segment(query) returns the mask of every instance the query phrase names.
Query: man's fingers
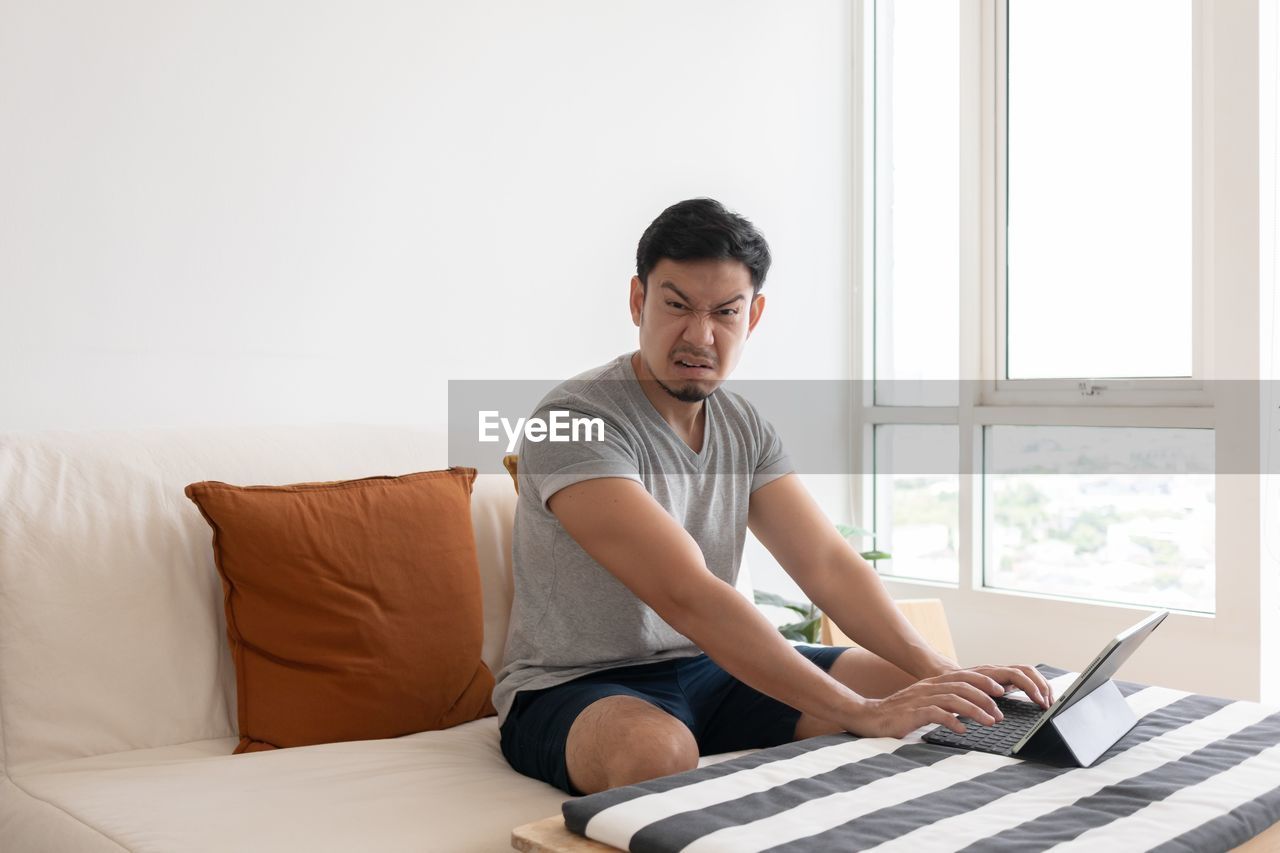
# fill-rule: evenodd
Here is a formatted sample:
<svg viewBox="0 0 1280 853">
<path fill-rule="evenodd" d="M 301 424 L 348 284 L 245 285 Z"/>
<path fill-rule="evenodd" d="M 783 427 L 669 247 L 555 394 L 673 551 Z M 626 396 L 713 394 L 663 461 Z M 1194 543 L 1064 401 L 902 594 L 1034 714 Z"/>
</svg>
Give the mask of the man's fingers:
<svg viewBox="0 0 1280 853">
<path fill-rule="evenodd" d="M 995 667 L 998 676 L 1022 690 L 1034 701 L 1047 708 L 1049 703 L 1047 698 L 1048 692 L 1048 685 L 1040 674 L 1031 667 L 1013 666 Z M 1028 671 L 1034 672 L 1034 677 Z"/>
<path fill-rule="evenodd" d="M 1024 665 L 984 665 L 963 669 L 959 669 L 925 679 L 918 683 L 944 684 L 963 681 L 974 685 L 991 696 L 1000 697 L 1013 688 L 1021 690 L 1032 700 L 1047 707 L 1053 702 L 1053 693 L 1047 680 L 1035 667 Z"/>
<path fill-rule="evenodd" d="M 985 672 L 980 672 L 972 670 L 960 670 L 951 674 L 965 676 L 965 680 L 992 695 L 1005 695 L 1005 685 L 1000 683 L 1000 679 L 994 679 Z"/>
<path fill-rule="evenodd" d="M 952 714 L 958 714 L 969 718 L 983 725 L 994 725 L 1000 718 L 996 716 L 1000 713 L 997 708 L 995 716 L 969 699 L 956 693 L 943 693 L 917 698 L 922 699 L 937 707 Z"/>
<path fill-rule="evenodd" d="M 945 726 L 958 734 L 963 734 L 967 731 L 963 723 L 952 714 L 936 707 L 922 709 L 915 717 L 919 722 L 916 728 L 929 723 L 939 724 Z"/>
<path fill-rule="evenodd" d="M 957 680 L 955 681 L 938 683 L 920 682 L 918 691 L 908 687 L 915 695 L 924 697 L 932 701 L 935 697 L 951 695 L 961 697 L 969 704 L 982 710 L 984 717 L 989 717 L 992 723 L 1002 720 L 1004 716 L 990 695 L 968 681 Z M 969 714 L 972 718 L 982 720 L 983 718 Z"/>
<path fill-rule="evenodd" d="M 1005 684 L 1020 689 L 1031 699 L 1047 708 L 1052 702 L 1052 694 L 1047 681 L 1039 671 L 1025 665 L 987 666 L 958 670 L 921 680 L 882 701 L 882 711 L 890 721 L 896 716 L 900 724 L 890 726 L 895 730 L 904 722 L 914 724 L 913 729 L 931 722 L 962 734 L 967 730 L 958 715 L 985 725 L 994 725 L 1005 717 L 993 699 L 1006 693 Z"/>
<path fill-rule="evenodd" d="M 991 665 L 984 665 L 964 670 L 958 670 L 926 680 L 935 683 L 965 681 L 976 685 L 991 695 L 998 697 L 1006 693 L 1005 685 L 1022 690 L 1033 701 L 1046 708 L 1052 704 L 1052 692 L 1047 681 L 1040 672 L 1033 667 L 1024 665 L 999 666 Z"/>
<path fill-rule="evenodd" d="M 971 669 L 963 669 L 954 671 L 927 680 L 939 683 L 960 680 L 972 684 L 981 690 L 992 696 L 997 697 L 1004 695 L 1005 689 L 999 681 L 982 672 Z"/>
<path fill-rule="evenodd" d="M 1046 702 L 1046 707 L 1052 704 L 1054 700 L 1052 689 L 1047 680 L 1035 667 L 1024 665 L 1018 665 L 1017 668 L 1027 674 L 1038 686 Z"/>
</svg>

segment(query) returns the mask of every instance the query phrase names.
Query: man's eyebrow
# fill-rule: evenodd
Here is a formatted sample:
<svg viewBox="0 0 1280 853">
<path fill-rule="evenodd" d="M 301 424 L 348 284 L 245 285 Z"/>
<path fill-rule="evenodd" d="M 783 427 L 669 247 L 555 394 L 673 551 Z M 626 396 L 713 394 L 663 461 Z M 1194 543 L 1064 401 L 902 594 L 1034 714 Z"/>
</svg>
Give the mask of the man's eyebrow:
<svg viewBox="0 0 1280 853">
<path fill-rule="evenodd" d="M 663 281 L 659 287 L 668 289 L 672 291 L 684 301 L 691 304 L 692 300 L 669 281 Z M 734 303 L 745 300 L 744 295 L 740 293 L 726 301 L 719 304 L 712 310 L 718 310 Z"/>
<path fill-rule="evenodd" d="M 660 287 L 668 289 L 672 291 L 686 302 L 692 302 L 692 300 L 682 292 L 669 281 L 663 281 Z"/>
</svg>

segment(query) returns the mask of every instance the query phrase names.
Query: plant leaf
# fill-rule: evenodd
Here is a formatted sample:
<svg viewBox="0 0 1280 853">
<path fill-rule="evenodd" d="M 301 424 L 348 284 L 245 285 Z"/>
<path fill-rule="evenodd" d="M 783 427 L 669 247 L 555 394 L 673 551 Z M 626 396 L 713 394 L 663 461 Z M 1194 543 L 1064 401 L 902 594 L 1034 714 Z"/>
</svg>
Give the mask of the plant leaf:
<svg viewBox="0 0 1280 853">
<path fill-rule="evenodd" d="M 821 622 L 821 615 L 819 614 L 808 619 L 779 626 L 778 630 L 786 639 L 813 644 L 818 644 Z"/>
<path fill-rule="evenodd" d="M 854 536 L 876 536 L 873 532 L 860 527 L 841 524 L 835 526 L 842 537 L 847 538 Z"/>
<path fill-rule="evenodd" d="M 755 604 L 760 604 L 790 609 L 803 616 L 810 616 L 812 604 L 793 601 L 774 593 L 757 590 L 753 592 Z"/>
<path fill-rule="evenodd" d="M 787 625 L 781 626 L 778 629 L 782 636 L 789 640 L 800 642 L 809 642 L 802 630 L 803 623 L 792 623 Z"/>
<path fill-rule="evenodd" d="M 883 551 L 872 550 L 870 551 L 862 552 L 860 556 L 869 561 L 875 561 L 885 559 L 891 559 L 891 554 Z"/>
</svg>

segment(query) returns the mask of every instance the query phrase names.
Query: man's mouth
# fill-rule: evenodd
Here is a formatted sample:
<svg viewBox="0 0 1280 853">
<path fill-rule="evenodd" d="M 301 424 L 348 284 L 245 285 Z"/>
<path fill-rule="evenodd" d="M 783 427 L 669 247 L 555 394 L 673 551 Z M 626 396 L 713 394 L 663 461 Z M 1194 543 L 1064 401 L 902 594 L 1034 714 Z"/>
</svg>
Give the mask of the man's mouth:
<svg viewBox="0 0 1280 853">
<path fill-rule="evenodd" d="M 713 370 L 712 365 L 707 362 L 694 359 L 677 359 L 674 363 L 679 367 L 687 369 L 700 370 Z"/>
</svg>

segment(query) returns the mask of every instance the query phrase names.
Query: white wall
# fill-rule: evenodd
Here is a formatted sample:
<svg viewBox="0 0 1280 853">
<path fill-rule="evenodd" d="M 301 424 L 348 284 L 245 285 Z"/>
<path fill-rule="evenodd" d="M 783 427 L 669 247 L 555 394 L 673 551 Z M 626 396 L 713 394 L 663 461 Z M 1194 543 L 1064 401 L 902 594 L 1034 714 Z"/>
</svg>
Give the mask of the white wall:
<svg viewBox="0 0 1280 853">
<path fill-rule="evenodd" d="M 625 300 L 639 233 L 664 206 L 683 198 L 709 194 L 756 221 L 775 252 L 767 313 L 737 374 L 743 378 L 845 377 L 848 371 L 850 22 L 843 0 L 700 0 L 409 2 L 49 2 L 4 4 L 0 49 L 0 430 L 326 421 L 443 423 L 446 382 L 452 378 L 559 378 L 601 362 L 635 343 Z M 823 497 L 835 517 L 847 511 L 842 489 Z"/>
<path fill-rule="evenodd" d="M 1274 473 L 1280 466 L 1280 345 L 1280 300 L 1276 299 L 1280 258 L 1280 219 L 1276 218 L 1280 202 L 1280 1 L 1263 0 L 1259 4 L 1259 170 L 1260 186 L 1259 211 L 1261 306 L 1259 313 L 1262 354 L 1261 376 L 1265 381 L 1262 397 L 1262 479 L 1261 526 L 1263 537 L 1261 552 L 1261 665 L 1262 673 L 1260 699 L 1271 704 L 1280 703 L 1280 476 Z"/>
<path fill-rule="evenodd" d="M 635 342 L 625 302 L 637 238 L 662 207 L 686 197 L 710 194 L 757 222 L 776 253 L 768 312 L 739 376 L 846 375 L 849 23 L 844 3 L 490 0 L 482 2 L 55 2 L 6 5 L 0 35 L 0 223 L 0 429 L 316 421 L 439 422 L 448 378 L 561 377 L 604 361 Z"/>
</svg>

